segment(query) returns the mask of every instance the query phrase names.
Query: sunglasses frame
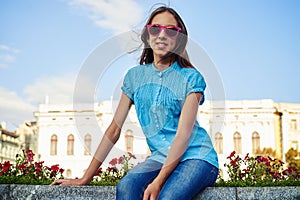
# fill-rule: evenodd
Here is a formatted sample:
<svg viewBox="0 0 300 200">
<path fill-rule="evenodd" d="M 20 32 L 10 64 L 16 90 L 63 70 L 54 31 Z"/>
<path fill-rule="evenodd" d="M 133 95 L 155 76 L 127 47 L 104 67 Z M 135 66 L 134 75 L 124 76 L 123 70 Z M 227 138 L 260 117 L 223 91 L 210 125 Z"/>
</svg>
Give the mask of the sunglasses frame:
<svg viewBox="0 0 300 200">
<path fill-rule="evenodd" d="M 165 32 L 167 37 L 168 36 L 170 38 L 175 38 L 179 35 L 178 34 L 181 30 L 181 28 L 177 26 L 171 25 L 163 26 L 165 25 L 155 24 L 150 24 L 146 25 L 148 32 L 149 35 L 154 36 L 158 36 L 161 32 L 163 29 Z M 176 34 L 177 35 L 171 36 L 167 33 L 166 29 L 171 29 L 167 27 L 171 27 L 176 29 Z M 158 27 L 160 31 L 156 34 L 151 34 L 150 32 L 150 28 L 153 27 L 153 26 Z M 174 31 L 175 31 L 175 30 L 171 30 Z"/>
</svg>

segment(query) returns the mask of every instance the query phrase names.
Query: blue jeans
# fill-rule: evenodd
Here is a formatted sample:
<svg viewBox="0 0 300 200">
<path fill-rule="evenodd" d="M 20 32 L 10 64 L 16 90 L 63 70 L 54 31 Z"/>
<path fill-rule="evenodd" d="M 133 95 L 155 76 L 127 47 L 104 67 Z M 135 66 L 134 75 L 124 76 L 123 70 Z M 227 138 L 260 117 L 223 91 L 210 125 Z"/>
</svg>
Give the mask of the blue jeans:
<svg viewBox="0 0 300 200">
<path fill-rule="evenodd" d="M 186 200 L 191 199 L 195 196 L 202 190 L 206 187 L 210 186 L 215 183 L 218 174 L 218 170 L 216 167 L 205 161 L 196 159 L 191 159 L 179 163 L 167 180 L 160 192 L 158 199 L 167 200 L 175 199 L 174 200 L 182 199 Z M 158 174 L 162 166 L 162 164 L 156 161 L 149 159 L 131 169 L 127 175 L 122 179 L 117 186 L 116 199 L 119 200 L 137 200 L 142 199 L 144 191 L 147 187 L 155 178 Z"/>
</svg>

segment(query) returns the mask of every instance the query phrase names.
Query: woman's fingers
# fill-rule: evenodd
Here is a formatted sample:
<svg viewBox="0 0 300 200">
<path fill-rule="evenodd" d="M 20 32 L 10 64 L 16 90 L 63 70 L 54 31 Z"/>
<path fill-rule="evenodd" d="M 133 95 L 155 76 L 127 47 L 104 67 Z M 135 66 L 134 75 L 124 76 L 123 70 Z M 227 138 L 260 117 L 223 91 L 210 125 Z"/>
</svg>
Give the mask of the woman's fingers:
<svg viewBox="0 0 300 200">
<path fill-rule="evenodd" d="M 55 181 L 50 184 L 52 185 L 71 185 L 70 182 L 71 184 L 71 179 L 57 179 L 59 180 L 55 180 Z"/>
</svg>

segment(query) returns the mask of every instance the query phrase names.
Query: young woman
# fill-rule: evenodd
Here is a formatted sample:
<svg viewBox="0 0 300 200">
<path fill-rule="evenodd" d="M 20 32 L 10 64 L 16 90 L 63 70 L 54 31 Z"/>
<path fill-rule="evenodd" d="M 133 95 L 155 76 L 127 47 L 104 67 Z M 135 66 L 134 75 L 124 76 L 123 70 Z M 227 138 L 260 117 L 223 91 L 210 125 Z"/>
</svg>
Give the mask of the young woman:
<svg viewBox="0 0 300 200">
<path fill-rule="evenodd" d="M 164 199 L 192 199 L 197 193 L 215 182 L 218 174 L 218 159 L 208 134 L 198 123 L 196 119 L 199 105 L 204 102 L 204 92 L 206 84 L 202 76 L 189 61 L 186 50 L 187 38 L 187 30 L 182 20 L 176 11 L 167 7 L 159 7 L 151 14 L 142 32 L 141 37 L 144 47 L 140 60 L 140 65 L 129 70 L 124 79 L 121 98 L 113 119 L 98 147 L 97 151 L 86 172 L 81 179 L 57 180 L 51 184 L 56 185 L 84 185 L 89 183 L 109 152 L 120 136 L 121 128 L 133 103 L 140 123 L 152 154 L 145 161 L 131 169 L 127 175 L 120 181 L 117 187 L 117 199 L 141 199 L 145 200 Z"/>
</svg>

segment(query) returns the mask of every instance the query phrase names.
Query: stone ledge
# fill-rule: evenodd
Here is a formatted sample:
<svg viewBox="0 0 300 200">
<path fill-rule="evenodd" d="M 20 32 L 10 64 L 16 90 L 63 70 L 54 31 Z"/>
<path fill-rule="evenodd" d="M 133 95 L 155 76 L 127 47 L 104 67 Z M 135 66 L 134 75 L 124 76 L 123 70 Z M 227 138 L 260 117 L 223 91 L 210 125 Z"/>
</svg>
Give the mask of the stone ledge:
<svg viewBox="0 0 300 200">
<path fill-rule="evenodd" d="M 0 184 L 0 200 L 21 200 L 25 199 L 32 200 L 30 199 L 49 200 L 92 200 L 96 199 L 105 200 L 115 200 L 115 186 L 59 186 L 37 185 L 16 185 L 12 184 L 10 185 Z M 209 187 L 197 195 L 193 200 L 212 200 L 216 199 L 233 200 L 274 200 L 278 199 L 285 200 L 300 200 L 300 186 L 290 186 L 288 187 Z"/>
</svg>

